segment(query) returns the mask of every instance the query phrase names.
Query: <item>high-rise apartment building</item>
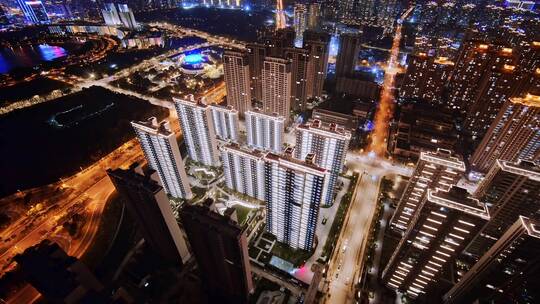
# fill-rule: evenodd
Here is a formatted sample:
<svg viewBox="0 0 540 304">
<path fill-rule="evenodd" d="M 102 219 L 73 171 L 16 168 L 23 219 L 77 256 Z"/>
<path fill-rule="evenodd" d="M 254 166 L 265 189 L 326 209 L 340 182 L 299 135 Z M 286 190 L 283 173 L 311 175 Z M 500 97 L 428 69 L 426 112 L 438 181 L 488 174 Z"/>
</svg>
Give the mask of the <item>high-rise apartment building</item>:
<svg viewBox="0 0 540 304">
<path fill-rule="evenodd" d="M 243 117 L 244 113 L 251 109 L 251 99 L 252 95 L 251 88 L 251 78 L 249 62 L 249 57 L 247 52 L 230 50 L 225 50 L 223 56 L 223 63 L 224 73 L 227 95 L 227 105 L 231 106 L 238 111 L 241 117 Z"/>
<path fill-rule="evenodd" d="M 318 166 L 327 170 L 328 174 L 328 186 L 326 190 L 323 194 L 323 204 L 328 205 L 332 204 L 339 175 L 342 171 L 351 136 L 350 132 L 342 127 L 334 124 L 323 124 L 320 120 L 315 120 L 296 127 L 295 159 L 305 159 L 308 154 L 314 154 L 315 158 L 314 163 Z"/>
<path fill-rule="evenodd" d="M 137 224 L 146 242 L 153 251 L 166 261 L 172 264 L 181 265 L 189 259 L 190 255 L 186 241 L 174 216 L 172 208 L 162 187 L 148 175 L 139 174 L 133 166 L 129 170 L 118 169 L 112 170 L 108 168 L 107 173 L 119 194 L 123 197 L 128 211 Z"/>
<path fill-rule="evenodd" d="M 470 163 L 473 170 L 484 173 L 491 169 L 497 159 L 513 161 L 518 159 L 529 160 L 536 160 L 540 158 L 540 96 L 528 94 L 523 97 L 509 99 L 504 104 L 470 159 Z"/>
<path fill-rule="evenodd" d="M 134 29 L 138 28 L 138 25 L 135 19 L 133 12 L 128 6 L 127 4 L 118 4 L 118 13 L 121 21 L 123 25 L 124 26 L 129 29 Z"/>
<path fill-rule="evenodd" d="M 540 210 L 540 166 L 528 161 L 508 162 L 510 161 L 497 160 L 492 168 L 487 174 L 475 193 L 474 196 L 486 203 L 489 208 L 491 216 L 491 220 L 480 229 L 466 251 L 471 254 L 478 257 L 487 251 L 518 218 L 520 216 L 532 217 Z"/>
<path fill-rule="evenodd" d="M 302 38 L 303 34 L 306 29 L 308 25 L 308 8 L 306 4 L 300 3 L 296 3 L 294 6 L 294 15 L 293 26 L 295 30 L 295 33 L 297 38 Z"/>
<path fill-rule="evenodd" d="M 443 303 L 447 304 L 456 303 L 536 303 L 540 301 L 540 291 L 538 287 L 538 279 L 540 275 L 540 222 L 524 217 L 519 217 L 504 233 L 486 253 L 472 266 L 443 298 Z"/>
<path fill-rule="evenodd" d="M 42 1 L 38 0 L 35 1 L 17 0 L 17 3 L 22 11 L 27 22 L 33 24 L 37 25 L 42 24 L 46 24 L 50 23 L 49 17 L 44 5 L 43 5 Z"/>
<path fill-rule="evenodd" d="M 321 14 L 321 4 L 319 3 L 310 3 L 308 7 L 308 17 L 307 28 L 310 29 L 315 29 L 319 27 L 320 20 Z"/>
<path fill-rule="evenodd" d="M 199 102 L 195 102 L 192 95 L 190 100 L 174 99 L 174 103 L 178 116 L 183 135 L 188 151 L 189 155 L 192 160 L 203 164 L 207 166 L 219 166 L 219 153 L 217 147 L 217 143 L 214 124 L 209 106 Z"/>
<path fill-rule="evenodd" d="M 256 149 L 251 151 L 241 148 L 235 144 L 221 146 L 221 156 L 224 175 L 227 187 L 233 190 L 244 194 L 262 201 L 265 199 L 265 179 L 264 172 L 265 168 L 264 163 L 264 154 Z"/>
<path fill-rule="evenodd" d="M 104 20 L 106 25 L 114 26 L 121 25 L 122 23 L 115 4 L 113 3 L 105 3 L 103 9 L 101 10 L 102 14 Z"/>
<path fill-rule="evenodd" d="M 429 189 L 438 190 L 436 189 L 447 190 L 457 184 L 462 175 L 465 171 L 465 165 L 461 158 L 452 154 L 449 150 L 438 149 L 437 152 L 422 152 L 418 161 L 416 167 L 400 200 L 391 221 L 391 227 L 397 231 L 405 232 L 411 224 L 417 212 L 422 201 L 427 194 Z"/>
<path fill-rule="evenodd" d="M 405 77 L 399 91 L 399 96 L 403 98 L 418 98 L 426 100 L 430 102 L 440 103 L 442 98 L 442 92 L 454 67 L 454 63 L 445 57 L 437 57 L 429 55 L 424 52 L 419 52 L 412 56 L 408 57 L 408 65 Z"/>
<path fill-rule="evenodd" d="M 476 84 L 477 88 L 476 94 L 472 100 L 467 112 L 464 127 L 472 137 L 474 139 L 481 139 L 491 124 L 506 100 L 512 96 L 515 89 L 518 76 L 516 72 L 516 67 L 511 65 L 503 65 L 503 67 L 493 69 L 485 72 L 480 79 L 478 84 Z"/>
<path fill-rule="evenodd" d="M 306 87 L 306 98 L 318 98 L 322 97 L 324 82 L 326 78 L 328 66 L 329 48 L 330 36 L 327 34 L 308 30 L 304 32 L 303 44 L 303 48 L 309 50 L 309 57 L 307 70 Z"/>
<path fill-rule="evenodd" d="M 182 223 L 184 227 L 201 275 L 204 290 L 209 297 L 209 303 L 241 304 L 248 303 L 249 294 L 253 288 L 249 259 L 247 248 L 248 244 L 244 230 L 235 222 L 229 218 L 212 211 L 209 206 L 210 202 L 206 202 L 202 205 L 186 205 L 180 212 Z"/>
<path fill-rule="evenodd" d="M 489 213 L 486 205 L 471 197 L 465 189 L 453 187 L 449 190 L 445 191 L 441 189 L 429 189 L 420 204 L 404 235 L 392 255 L 382 274 L 382 279 L 388 287 L 406 293 L 409 297 L 414 298 L 424 295 L 432 288 L 436 287 L 437 283 L 443 276 L 444 269 L 453 263 L 459 254 L 472 238 L 474 231 L 483 225 L 489 218 Z"/>
<path fill-rule="evenodd" d="M 213 121 L 214 128 L 216 136 L 220 139 L 226 141 L 238 142 L 239 138 L 239 112 L 231 106 L 224 107 L 216 104 L 211 104 L 213 105 L 209 105 Z"/>
<path fill-rule="evenodd" d="M 247 136 L 247 145 L 251 148 L 271 151 L 277 153 L 281 153 L 283 148 L 283 143 L 285 122 L 285 118 L 276 114 L 269 115 L 256 110 L 245 112 L 245 120 Z"/>
<path fill-rule="evenodd" d="M 460 53 L 456 62 L 456 64 L 449 83 L 449 106 L 461 109 L 462 113 L 467 113 L 471 105 L 470 101 L 474 99 L 477 93 L 478 85 L 484 74 L 494 69 L 497 70 L 502 69 L 504 65 L 514 66 L 516 60 L 513 49 L 502 45 L 489 44 L 476 40 L 466 39 L 461 47 Z"/>
<path fill-rule="evenodd" d="M 292 85 L 291 62 L 286 59 L 274 57 L 266 57 L 263 62 L 262 77 L 262 103 L 263 111 L 267 113 L 276 113 L 285 118 L 285 121 L 288 122 L 291 108 L 290 104 L 291 98 Z"/>
<path fill-rule="evenodd" d="M 191 199 L 193 195 L 191 190 L 186 172 L 184 163 L 181 156 L 174 132 L 173 133 L 167 120 L 157 124 L 157 118 L 153 117 L 145 121 L 131 123 L 134 129 L 146 159 L 150 167 L 157 172 L 160 180 L 165 192 L 176 198 Z"/>
<path fill-rule="evenodd" d="M 266 230 L 276 236 L 277 240 L 290 246 L 295 249 L 311 250 L 314 242 L 319 210 L 322 199 L 323 192 L 327 184 L 326 171 L 314 164 L 314 154 L 307 155 L 305 162 L 292 158 L 292 148 L 288 148 L 283 155 L 268 153 L 265 157 L 265 175 L 266 187 L 265 191 L 266 213 Z"/>
<path fill-rule="evenodd" d="M 284 57 L 290 61 L 291 65 L 291 102 L 290 100 L 291 109 L 296 110 L 306 110 L 307 92 L 306 90 L 308 77 L 309 51 L 301 48 L 285 48 L 283 51 Z"/>
<path fill-rule="evenodd" d="M 340 41 L 339 52 L 337 56 L 336 61 L 335 73 L 336 77 L 346 77 L 351 75 L 355 70 L 356 65 L 358 58 L 359 50 L 360 52 L 361 36 L 357 34 L 344 33 L 340 37 Z"/>
<path fill-rule="evenodd" d="M 267 55 L 267 47 L 263 44 L 252 43 L 245 45 L 248 53 L 249 71 L 251 87 L 251 97 L 258 101 L 261 101 L 263 97 L 262 90 L 262 73 L 264 61 Z"/>
</svg>

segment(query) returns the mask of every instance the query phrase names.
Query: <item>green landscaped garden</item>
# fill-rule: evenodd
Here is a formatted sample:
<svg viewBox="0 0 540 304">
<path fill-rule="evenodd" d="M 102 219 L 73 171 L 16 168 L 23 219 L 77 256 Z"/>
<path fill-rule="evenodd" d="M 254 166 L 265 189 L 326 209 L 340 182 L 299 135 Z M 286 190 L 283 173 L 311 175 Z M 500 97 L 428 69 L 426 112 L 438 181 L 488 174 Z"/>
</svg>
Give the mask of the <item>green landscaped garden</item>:
<svg viewBox="0 0 540 304">
<path fill-rule="evenodd" d="M 309 259 L 313 253 L 313 251 L 310 252 L 305 250 L 298 249 L 294 249 L 285 244 L 279 243 L 281 242 L 276 242 L 273 247 L 271 252 L 272 254 L 292 263 L 296 267 L 303 265 L 305 261 Z"/>
<path fill-rule="evenodd" d="M 237 205 L 235 205 L 234 208 L 236 209 L 236 213 L 238 222 L 241 226 L 245 223 L 248 218 L 249 212 L 250 214 L 251 209 L 243 206 Z"/>
</svg>

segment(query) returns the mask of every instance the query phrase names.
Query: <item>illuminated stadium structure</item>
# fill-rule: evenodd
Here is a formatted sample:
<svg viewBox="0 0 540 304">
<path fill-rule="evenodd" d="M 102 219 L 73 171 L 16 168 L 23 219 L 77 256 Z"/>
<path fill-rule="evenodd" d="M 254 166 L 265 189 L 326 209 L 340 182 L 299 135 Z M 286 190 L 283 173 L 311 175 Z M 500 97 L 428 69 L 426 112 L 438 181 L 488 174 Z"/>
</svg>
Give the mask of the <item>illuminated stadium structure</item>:
<svg viewBox="0 0 540 304">
<path fill-rule="evenodd" d="M 187 74 L 198 74 L 203 72 L 206 66 L 214 64 L 214 59 L 209 52 L 194 52 L 196 53 L 183 54 L 178 57 L 179 62 L 183 72 Z"/>
</svg>

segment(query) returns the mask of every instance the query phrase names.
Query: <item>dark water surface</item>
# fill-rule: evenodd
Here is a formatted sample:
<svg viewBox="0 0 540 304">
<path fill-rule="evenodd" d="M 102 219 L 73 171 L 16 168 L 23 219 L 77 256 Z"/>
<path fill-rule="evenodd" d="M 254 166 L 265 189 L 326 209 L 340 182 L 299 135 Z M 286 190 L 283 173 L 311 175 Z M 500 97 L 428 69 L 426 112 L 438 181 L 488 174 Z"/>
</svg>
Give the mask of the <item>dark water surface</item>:
<svg viewBox="0 0 540 304">
<path fill-rule="evenodd" d="M 57 100 L 10 113 L 0 118 L 0 198 L 16 191 L 51 183 L 64 176 L 68 176 L 106 155 L 134 136 L 129 121 L 140 120 L 152 116 L 165 117 L 169 111 L 153 105 L 139 99 L 114 93 L 99 87 L 93 87 L 84 91 L 61 98 Z"/>
</svg>

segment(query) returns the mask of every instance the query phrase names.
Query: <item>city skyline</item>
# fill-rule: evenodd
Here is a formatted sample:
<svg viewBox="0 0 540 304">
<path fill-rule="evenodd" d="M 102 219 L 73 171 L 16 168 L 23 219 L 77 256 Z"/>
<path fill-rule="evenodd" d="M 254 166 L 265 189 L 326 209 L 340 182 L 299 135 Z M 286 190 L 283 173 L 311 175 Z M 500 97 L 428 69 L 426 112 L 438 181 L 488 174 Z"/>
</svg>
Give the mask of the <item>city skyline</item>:
<svg viewBox="0 0 540 304">
<path fill-rule="evenodd" d="M 540 269 L 540 149 L 540 6 L 531 1 L 487 1 L 457 0 L 438 2 L 382 0 L 311 1 L 177 0 L 131 1 L 1 0 L 0 11 L 0 143 L 2 177 L 0 186 L 0 299 L 6 303 L 271 303 L 345 304 L 364 303 L 539 303 L 535 282 Z"/>
</svg>

